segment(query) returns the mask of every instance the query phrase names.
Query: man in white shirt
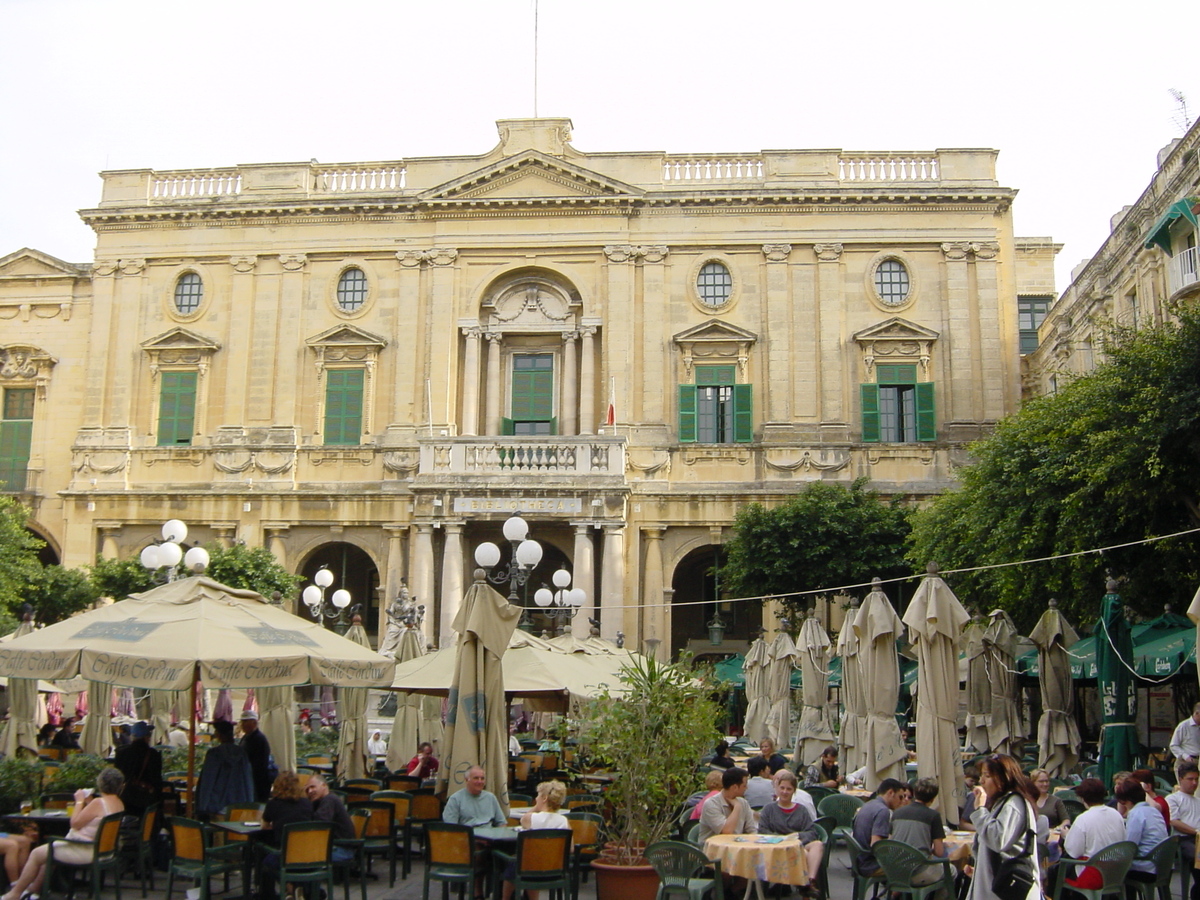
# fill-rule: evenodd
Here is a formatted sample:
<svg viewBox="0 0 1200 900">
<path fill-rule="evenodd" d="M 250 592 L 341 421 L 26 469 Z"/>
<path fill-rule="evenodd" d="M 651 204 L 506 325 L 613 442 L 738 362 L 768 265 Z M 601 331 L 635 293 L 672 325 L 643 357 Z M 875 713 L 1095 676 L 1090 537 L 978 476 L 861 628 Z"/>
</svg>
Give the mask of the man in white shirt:
<svg viewBox="0 0 1200 900">
<path fill-rule="evenodd" d="M 1200 766 L 1200 702 L 1193 707 L 1192 715 L 1180 723 L 1175 730 L 1170 741 L 1169 748 L 1176 761 L 1176 773 L 1178 778 L 1180 768 L 1185 762 Z"/>
<path fill-rule="evenodd" d="M 1200 783 L 1200 771 L 1194 763 L 1186 763 L 1179 767 L 1177 790 L 1166 797 L 1172 827 L 1175 833 L 1180 834 L 1180 848 L 1184 857 L 1184 869 L 1192 873 L 1191 900 L 1200 900 L 1200 882 L 1196 879 L 1194 865 L 1197 832 L 1200 828 L 1200 799 L 1195 796 L 1198 783 Z"/>
</svg>

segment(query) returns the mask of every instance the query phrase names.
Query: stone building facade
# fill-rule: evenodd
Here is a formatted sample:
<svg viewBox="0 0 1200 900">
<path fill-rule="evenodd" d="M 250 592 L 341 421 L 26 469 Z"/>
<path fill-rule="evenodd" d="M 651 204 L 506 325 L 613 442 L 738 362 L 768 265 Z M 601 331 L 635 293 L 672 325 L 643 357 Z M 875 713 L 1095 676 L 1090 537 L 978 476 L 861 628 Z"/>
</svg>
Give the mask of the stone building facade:
<svg viewBox="0 0 1200 900">
<path fill-rule="evenodd" d="M 877 153 L 813 150 L 717 155 L 579 151 L 571 144 L 569 119 L 501 120 L 498 146 L 482 155 L 339 165 L 278 163 L 205 170 L 104 172 L 100 203 L 80 213 L 98 236 L 95 260 L 79 266 L 27 249 L 0 258 L 0 386 L 6 399 L 0 477 L 34 509 L 33 526 L 66 565 L 139 552 L 168 517 L 186 520 L 195 539 L 266 545 L 292 570 L 307 577 L 327 564 L 379 629 L 385 605 L 403 583 L 431 609 L 425 630 L 443 643 L 472 571 L 471 551 L 519 510 L 546 551 L 530 591 L 565 565 L 588 598 L 570 627 L 583 634 L 596 617 L 604 635 L 676 649 L 702 640 L 718 596 L 710 571 L 741 503 L 780 501 L 810 481 L 867 478 L 878 490 L 918 501 L 949 487 L 965 447 L 1020 402 L 1017 296 L 1024 276 L 1043 281 L 1056 247 L 1046 240 L 1015 241 L 1010 210 L 1016 192 L 995 182 L 995 151 L 972 149 Z M 729 646 L 760 624 L 757 604 L 725 605 Z"/>
</svg>

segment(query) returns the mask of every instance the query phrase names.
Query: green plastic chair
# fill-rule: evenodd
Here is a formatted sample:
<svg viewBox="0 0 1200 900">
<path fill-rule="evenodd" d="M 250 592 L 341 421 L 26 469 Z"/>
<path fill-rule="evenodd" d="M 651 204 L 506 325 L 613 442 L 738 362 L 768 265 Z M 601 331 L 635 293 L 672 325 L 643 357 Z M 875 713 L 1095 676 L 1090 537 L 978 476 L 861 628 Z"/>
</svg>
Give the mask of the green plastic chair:
<svg viewBox="0 0 1200 900">
<path fill-rule="evenodd" d="M 815 805 L 826 797 L 831 796 L 839 792 L 827 787 L 817 785 L 802 788 L 810 795 Z"/>
<path fill-rule="evenodd" d="M 516 861 L 513 879 L 514 895 L 520 897 L 523 891 L 548 891 L 550 900 L 566 900 L 570 895 L 572 884 L 570 869 L 570 851 L 573 832 L 568 829 L 531 829 L 518 833 L 515 856 L 511 856 L 493 849 L 492 853 L 495 873 L 494 886 L 495 900 L 500 900 L 503 875 L 509 861 Z"/>
<path fill-rule="evenodd" d="M 367 900 L 366 871 L 366 861 L 364 846 L 367 826 L 370 821 L 370 812 L 366 810 L 356 810 L 349 813 L 356 837 L 348 839 L 334 839 L 334 846 L 352 851 L 353 855 L 349 860 L 340 861 L 334 860 L 332 864 L 335 871 L 341 873 L 344 886 L 345 900 L 350 900 L 350 886 L 356 872 L 361 892 L 361 900 Z"/>
<path fill-rule="evenodd" d="M 718 860 L 710 862 L 702 851 L 692 844 L 674 841 L 661 841 L 646 847 L 645 856 L 650 865 L 654 868 L 660 879 L 656 900 L 668 900 L 674 896 L 685 900 L 703 900 L 707 897 L 717 900 L 723 900 L 723 881 Z M 706 874 L 710 868 L 714 871 L 710 878 Z"/>
<path fill-rule="evenodd" d="M 395 820 L 395 807 L 391 802 L 367 800 L 348 804 L 348 811 L 366 810 L 370 816 L 363 842 L 362 850 L 369 868 L 371 859 L 378 855 L 386 856 L 389 864 L 389 887 L 393 887 L 396 879 L 397 861 L 397 842 Z"/>
<path fill-rule="evenodd" d="M 853 887 L 852 900 L 860 900 L 867 895 L 868 890 L 877 885 L 886 884 L 886 875 L 882 872 L 877 875 L 862 875 L 855 864 L 859 854 L 867 852 L 855 839 L 851 829 L 847 829 L 842 834 L 846 843 L 850 871 L 853 878 Z"/>
<path fill-rule="evenodd" d="M 166 900 L 170 900 L 176 874 L 198 883 L 201 891 L 200 900 L 208 900 L 210 878 L 216 874 L 227 874 L 231 872 L 245 872 L 243 847 L 239 845 L 211 847 L 208 833 L 200 822 L 180 817 L 173 817 L 168 820 L 173 839 L 174 853 L 168 873 Z M 250 893 L 250 885 L 243 885 L 243 893 Z"/>
<path fill-rule="evenodd" d="M 571 853 L 572 897 L 577 899 L 581 881 L 586 881 L 587 874 L 591 869 L 591 864 L 600 854 L 603 845 L 604 829 L 604 818 L 597 813 L 584 811 L 573 811 L 565 815 L 573 833 L 573 845 Z"/>
<path fill-rule="evenodd" d="M 431 822 L 425 826 L 425 838 L 426 854 L 424 872 L 422 900 L 429 900 L 430 881 L 442 882 L 444 898 L 448 898 L 450 886 L 455 886 L 462 900 L 468 900 L 468 890 L 472 890 L 475 876 L 474 861 L 476 853 L 474 831 L 468 826 L 442 822 Z"/>
<path fill-rule="evenodd" d="M 836 842 L 839 837 L 844 838 L 852 829 L 855 816 L 864 803 L 861 799 L 847 794 L 836 793 L 824 798 L 817 805 L 819 817 L 831 816 L 836 820 L 836 824 L 830 836 L 831 841 Z"/>
<path fill-rule="evenodd" d="M 1127 840 L 1110 845 L 1098 851 L 1085 861 L 1063 856 L 1056 868 L 1052 894 L 1053 900 L 1059 900 L 1063 889 L 1082 896 L 1087 900 L 1098 900 L 1106 896 L 1124 897 L 1127 874 L 1137 852 L 1136 844 Z M 1101 887 L 1096 889 L 1085 889 L 1066 885 L 1065 880 L 1068 875 L 1075 877 L 1074 873 L 1081 870 L 1071 863 L 1092 867 L 1099 871 L 1102 879 Z"/>
<path fill-rule="evenodd" d="M 913 900 L 921 900 L 925 897 L 940 890 L 945 890 L 945 897 L 954 897 L 954 880 L 949 859 L 927 855 L 911 845 L 898 841 L 885 839 L 876 842 L 871 848 L 884 871 L 888 891 L 910 895 Z M 940 879 L 928 885 L 914 885 L 911 879 L 920 871 L 931 865 L 941 866 L 943 871 Z"/>
<path fill-rule="evenodd" d="M 280 842 L 279 865 L 279 883 L 280 895 L 284 897 L 288 885 L 315 883 L 324 884 L 327 897 L 332 898 L 334 891 L 332 854 L 333 840 L 333 825 L 329 822 L 295 822 L 283 826 Z"/>
<path fill-rule="evenodd" d="M 123 866 L 120 854 L 120 831 L 124 813 L 115 813 L 101 818 L 94 838 L 88 842 L 71 839 L 56 839 L 50 843 L 47 860 L 46 885 L 53 885 L 55 873 L 62 868 L 69 874 L 81 870 L 89 870 L 92 898 L 99 898 L 103 886 L 105 873 L 112 872 L 117 900 L 121 897 L 120 877 Z M 55 858 L 55 846 L 60 840 L 70 844 L 91 845 L 93 849 L 92 859 L 82 863 L 70 862 Z M 72 876 L 67 879 L 67 898 L 74 897 L 76 881 Z"/>
<path fill-rule="evenodd" d="M 1175 863 L 1179 856 L 1179 835 L 1173 835 L 1151 849 L 1144 859 L 1152 861 L 1155 871 L 1155 881 L 1145 881 L 1126 877 L 1125 885 L 1127 892 L 1127 896 L 1140 898 L 1140 900 L 1153 900 L 1156 890 L 1160 900 L 1171 900 L 1170 881 Z"/>
<path fill-rule="evenodd" d="M 1086 806 L 1077 797 L 1074 799 L 1063 799 L 1063 805 L 1069 819 L 1074 823 L 1086 810 Z"/>
<path fill-rule="evenodd" d="M 154 879 L 153 849 L 154 841 L 159 829 L 159 818 L 160 804 L 153 804 L 145 809 L 138 826 L 138 838 L 133 847 L 126 847 L 126 855 L 131 858 L 136 872 L 141 882 L 142 898 L 147 897 L 147 880 L 150 890 L 155 890 Z"/>
</svg>

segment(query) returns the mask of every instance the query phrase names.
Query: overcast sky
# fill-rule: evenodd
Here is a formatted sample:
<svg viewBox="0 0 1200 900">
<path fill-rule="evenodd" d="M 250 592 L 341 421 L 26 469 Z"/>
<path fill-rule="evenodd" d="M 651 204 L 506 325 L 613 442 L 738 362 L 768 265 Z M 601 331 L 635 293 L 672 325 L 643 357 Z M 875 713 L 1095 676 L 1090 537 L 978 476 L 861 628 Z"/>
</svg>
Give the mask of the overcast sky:
<svg viewBox="0 0 1200 900">
<path fill-rule="evenodd" d="M 1015 208 L 1017 236 L 1051 236 L 1067 245 L 1059 256 L 1058 289 L 1066 287 L 1070 268 L 1099 248 L 1113 213 L 1137 198 L 1153 174 L 1157 150 L 1184 132 L 1170 88 L 1182 90 L 1200 113 L 1200 69 L 1195 48 L 1200 5 L 1193 0 L 1132 4 L 930 2 L 715 0 L 540 0 L 538 114 L 573 119 L 573 144 L 582 151 L 661 150 L 672 152 L 750 151 L 764 149 L 930 150 L 943 147 L 997 147 L 1000 184 L 1021 190 Z M 345 162 L 484 153 L 496 144 L 495 119 L 533 116 L 533 0 L 338 0 L 205 0 L 0 0 L 0 72 L 6 109 L 0 121 L 0 176 L 4 179 L 0 256 L 27 245 L 73 262 L 90 261 L 95 240 L 74 212 L 98 203 L 101 169 L 205 167 L 271 161 Z"/>
</svg>

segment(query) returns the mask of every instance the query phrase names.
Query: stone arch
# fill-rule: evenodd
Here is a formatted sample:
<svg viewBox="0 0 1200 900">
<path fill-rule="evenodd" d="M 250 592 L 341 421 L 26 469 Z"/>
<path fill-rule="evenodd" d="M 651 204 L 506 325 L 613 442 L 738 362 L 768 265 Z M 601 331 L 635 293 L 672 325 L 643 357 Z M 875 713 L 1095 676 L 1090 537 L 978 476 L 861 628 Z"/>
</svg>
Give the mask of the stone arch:
<svg viewBox="0 0 1200 900">
<path fill-rule="evenodd" d="M 525 327 L 541 323 L 548 328 L 558 322 L 560 327 L 576 322 L 583 312 L 583 300 L 578 288 L 570 278 L 555 270 L 538 266 L 521 265 L 496 274 L 484 283 L 479 294 L 478 306 L 482 322 L 494 328 Z"/>
<path fill-rule="evenodd" d="M 39 562 L 44 566 L 57 565 L 61 564 L 61 547 L 52 534 L 37 522 L 27 521 L 25 526 L 26 530 L 35 537 L 45 542 L 45 546 L 38 551 Z"/>
<path fill-rule="evenodd" d="M 314 575 L 321 567 L 327 567 L 334 573 L 334 581 L 326 594 L 327 598 L 335 589 L 344 588 L 351 592 L 352 604 L 362 604 L 361 614 L 364 626 L 376 644 L 379 615 L 381 573 L 378 565 L 368 550 L 354 543 L 345 541 L 324 541 L 308 549 L 300 562 L 296 571 L 302 578 L 301 589 L 311 583 Z M 307 608 L 301 601 L 296 608 L 297 614 L 311 619 Z M 325 621 L 326 627 L 333 627 L 334 621 Z"/>
<path fill-rule="evenodd" d="M 678 559 L 672 571 L 671 650 L 672 656 L 684 649 L 691 649 L 696 655 L 711 654 L 727 655 L 745 650 L 747 641 L 762 624 L 762 609 L 759 603 L 720 604 L 721 588 L 713 570 L 725 561 L 723 545 L 698 542 Z M 718 610 L 725 624 L 724 642 L 719 646 L 709 644 L 707 624 Z"/>
</svg>

